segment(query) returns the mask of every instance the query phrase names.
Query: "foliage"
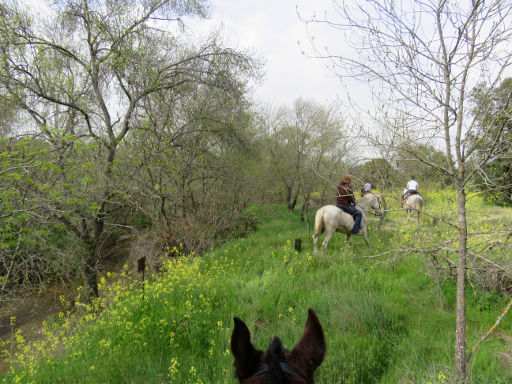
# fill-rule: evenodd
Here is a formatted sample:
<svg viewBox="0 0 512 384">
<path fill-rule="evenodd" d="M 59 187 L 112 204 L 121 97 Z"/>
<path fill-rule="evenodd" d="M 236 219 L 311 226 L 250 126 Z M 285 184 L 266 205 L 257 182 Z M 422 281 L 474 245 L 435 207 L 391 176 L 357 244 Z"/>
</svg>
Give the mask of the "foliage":
<svg viewBox="0 0 512 384">
<path fill-rule="evenodd" d="M 81 266 L 78 260 L 79 250 L 73 249 L 73 242 L 61 223 L 54 221 L 45 206 L 37 208 L 39 202 L 36 197 L 39 192 L 49 195 L 56 201 L 63 198 L 56 188 L 50 193 L 49 185 L 57 168 L 48 158 L 48 148 L 43 141 L 26 138 L 5 138 L 0 140 L 0 182 L 2 186 L 0 190 L 0 270 L 3 280 L 0 284 L 0 301 L 5 300 L 11 293 L 20 289 L 32 290 L 44 286 L 58 277 L 65 279 L 74 275 Z"/>
<path fill-rule="evenodd" d="M 309 202 L 311 195 L 314 191 L 320 191 L 323 197 L 331 186 L 333 177 L 340 178 L 340 170 L 347 159 L 347 149 L 346 128 L 338 110 L 321 106 L 312 101 L 297 99 L 292 108 L 282 107 L 278 109 L 268 108 L 261 112 L 258 121 L 258 131 L 263 147 L 263 156 L 266 168 L 266 184 L 263 190 L 272 189 L 279 196 L 278 201 L 284 202 L 291 211 L 301 196 L 306 206 Z"/>
<path fill-rule="evenodd" d="M 512 205 L 512 153 L 510 149 L 512 142 L 512 108 L 511 104 L 512 86 L 512 78 L 507 78 L 495 89 L 487 87 L 483 84 L 473 92 L 472 99 L 475 105 L 475 114 L 481 127 L 471 140 L 478 145 L 478 151 L 475 156 L 477 163 L 490 156 L 485 165 L 479 168 L 478 177 L 473 182 L 476 187 L 483 192 L 486 199 L 500 205 Z"/>
<path fill-rule="evenodd" d="M 244 135 L 236 123 L 246 118 L 245 81 L 256 75 L 257 64 L 244 54 L 222 46 L 219 34 L 194 43 L 178 28 L 172 28 L 184 15 L 206 17 L 209 5 L 204 0 L 183 1 L 129 1 L 59 1 L 48 4 L 53 19 L 47 22 L 41 14 L 30 14 L 31 9 L 11 2 L 0 5 L 0 26 L 1 44 L 0 90 L 13 102 L 22 119 L 32 119 L 24 128 L 24 133 L 39 144 L 44 151 L 37 165 L 39 174 L 31 175 L 36 168 L 24 168 L 25 173 L 13 172 L 17 176 L 36 180 L 28 189 L 22 190 L 35 214 L 42 214 L 52 225 L 58 223 L 77 243 L 88 295 L 97 296 L 97 263 L 104 255 L 102 244 L 109 228 L 129 225 L 125 212 L 140 211 L 158 226 L 176 201 L 176 194 L 184 200 L 179 202 L 182 217 L 187 204 L 194 204 L 197 194 L 211 191 L 196 180 L 219 180 L 213 168 L 204 168 L 223 157 L 224 144 Z M 176 181 L 180 189 L 159 193 L 159 188 L 168 186 L 169 180 Z M 171 170 L 161 183 L 161 169 Z M 202 171 L 186 173 L 201 166 Z M 142 175 L 140 185 L 133 183 Z M 165 145 L 170 145 L 169 152 L 164 152 Z M 163 138 L 160 147 L 154 143 Z M 170 164 L 166 162 L 166 154 L 171 158 Z"/>
<path fill-rule="evenodd" d="M 254 232 L 258 229 L 259 221 L 254 212 L 243 212 L 237 216 L 233 218 L 232 222 L 230 223 L 229 228 L 227 232 L 227 238 L 235 239 L 240 238 L 244 238 Z"/>
<path fill-rule="evenodd" d="M 423 188 L 427 182 L 432 188 L 436 184 L 440 187 L 446 187 L 452 184 L 453 179 L 444 171 L 447 167 L 446 157 L 444 153 L 430 145 L 420 145 L 402 144 L 395 154 L 395 159 L 401 172 L 403 180 L 409 180 L 413 174 L 417 180 L 422 182 Z"/>
<path fill-rule="evenodd" d="M 398 184 L 399 184 L 399 170 L 395 169 L 390 163 L 390 162 L 383 158 L 375 158 L 364 163 L 359 170 L 359 178 L 364 181 L 369 181 L 374 188 L 385 189 L 389 189 Z"/>
</svg>

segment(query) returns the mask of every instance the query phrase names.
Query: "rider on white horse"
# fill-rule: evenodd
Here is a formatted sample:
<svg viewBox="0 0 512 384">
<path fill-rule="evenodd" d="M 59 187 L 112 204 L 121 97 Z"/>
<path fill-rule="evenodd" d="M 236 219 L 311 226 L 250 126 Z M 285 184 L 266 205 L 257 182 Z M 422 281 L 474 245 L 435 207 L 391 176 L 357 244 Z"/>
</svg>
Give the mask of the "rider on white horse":
<svg viewBox="0 0 512 384">
<path fill-rule="evenodd" d="M 361 191 L 361 197 L 368 193 L 371 193 L 372 186 L 370 182 L 367 181 L 363 186 L 363 189 Z"/>
<path fill-rule="evenodd" d="M 356 207 L 357 202 L 354 197 L 354 192 L 350 184 L 351 180 L 351 176 L 346 175 L 340 183 L 337 188 L 336 206 L 346 212 L 352 215 L 354 219 L 354 225 L 352 230 L 352 234 L 356 234 L 359 233 L 360 226 L 362 217 L 362 213 Z"/>
<path fill-rule="evenodd" d="M 402 197 L 402 202 L 406 203 L 404 202 L 407 200 L 408 196 L 414 194 L 418 194 L 419 196 L 419 185 L 414 176 L 411 176 L 411 180 L 409 180 L 407 184 L 406 189 L 404 189 L 404 193 Z"/>
</svg>

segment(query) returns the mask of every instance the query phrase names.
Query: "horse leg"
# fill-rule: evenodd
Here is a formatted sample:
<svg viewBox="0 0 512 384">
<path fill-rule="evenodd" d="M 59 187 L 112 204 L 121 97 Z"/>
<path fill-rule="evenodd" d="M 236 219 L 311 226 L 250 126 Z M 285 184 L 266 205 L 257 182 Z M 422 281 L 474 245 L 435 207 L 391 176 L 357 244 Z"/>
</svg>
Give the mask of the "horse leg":
<svg viewBox="0 0 512 384">
<path fill-rule="evenodd" d="M 313 236 L 314 251 L 313 252 L 314 255 L 318 253 L 318 250 L 317 245 L 318 239 L 321 234 L 321 231 L 317 232 L 315 232 Z"/>
<path fill-rule="evenodd" d="M 407 221 L 409 221 L 410 217 L 410 211 L 407 207 L 406 209 L 407 217 Z"/>
<path fill-rule="evenodd" d="M 365 227 L 363 231 L 363 236 L 366 243 L 369 248 L 370 246 L 370 244 L 368 239 L 367 230 Z"/>
<path fill-rule="evenodd" d="M 346 245 L 345 246 L 344 250 L 346 250 L 348 246 L 350 238 L 351 238 L 352 234 L 349 232 L 347 235 Z"/>
<path fill-rule="evenodd" d="M 420 212 L 418 209 L 416 212 L 416 224 L 417 228 L 419 226 Z"/>
<path fill-rule="evenodd" d="M 334 231 L 327 230 L 326 232 L 325 230 L 325 236 L 324 240 L 322 244 L 322 256 L 324 255 L 325 251 L 325 249 L 328 243 L 332 236 Z"/>
</svg>

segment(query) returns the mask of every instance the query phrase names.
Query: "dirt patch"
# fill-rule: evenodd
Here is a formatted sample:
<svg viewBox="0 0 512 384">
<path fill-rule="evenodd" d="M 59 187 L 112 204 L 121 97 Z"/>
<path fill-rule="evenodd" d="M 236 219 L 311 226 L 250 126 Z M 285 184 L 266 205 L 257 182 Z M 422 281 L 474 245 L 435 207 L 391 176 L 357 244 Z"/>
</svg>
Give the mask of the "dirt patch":
<svg viewBox="0 0 512 384">
<path fill-rule="evenodd" d="M 10 339 L 16 331 L 21 330 L 23 336 L 25 340 L 33 341 L 41 336 L 41 322 L 50 317 L 65 309 L 60 297 L 64 296 L 68 301 L 73 302 L 73 296 L 75 292 L 75 287 L 70 284 L 55 283 L 43 292 L 18 298 L 8 303 L 1 308 L 0 313 L 0 339 L 6 341 Z M 0 359 L 0 374 L 5 374 L 9 367 L 3 359 Z M 14 317 L 14 327 L 11 326 L 11 318 Z"/>
<path fill-rule="evenodd" d="M 28 342 L 32 342 L 41 336 L 41 326 L 42 322 L 52 316 L 69 309 L 61 299 L 62 295 L 68 303 L 74 303 L 77 292 L 77 288 L 83 284 L 83 279 L 78 276 L 75 280 L 64 282 L 56 282 L 47 288 L 42 292 L 21 296 L 2 305 L 0 309 L 0 340 L 6 341 L 10 339 L 16 330 L 21 330 L 24 339 Z M 122 270 L 124 264 L 129 264 L 132 270 L 136 267 L 130 264 L 131 246 L 132 236 L 125 236 L 118 239 L 117 245 L 106 252 L 106 257 L 101 260 L 101 265 L 99 265 L 98 277 L 108 272 L 118 272 Z M 5 373 L 8 367 L 4 360 L 0 357 L 0 375 Z M 11 318 L 14 317 L 14 329 L 11 325 Z"/>
<path fill-rule="evenodd" d="M 66 309 L 60 298 L 62 295 L 68 302 L 73 303 L 76 295 L 76 288 L 83 284 L 82 278 L 78 277 L 72 281 L 54 283 L 42 292 L 23 296 L 15 299 L 9 302 L 0 309 L 0 339 L 4 340 L 10 336 L 12 332 L 10 321 L 10 317 L 15 316 L 15 329 L 21 329 L 25 338 L 30 340 L 30 336 L 38 333 L 42 322 L 48 317 Z M 117 242 L 119 243 L 109 251 L 99 267 L 98 277 L 107 272 L 117 272 L 122 270 L 124 264 L 129 262 L 131 241 L 131 237 L 126 237 Z"/>
<path fill-rule="evenodd" d="M 10 337 L 12 331 L 10 323 L 11 317 L 15 317 L 15 328 L 22 330 L 24 335 L 33 333 L 34 327 L 39 328 L 41 321 L 45 319 L 49 316 L 55 314 L 64 309 L 63 305 L 59 297 L 63 296 L 69 300 L 74 291 L 70 285 L 59 284 L 55 284 L 39 294 L 33 294 L 14 301 L 4 307 L 0 312 L 0 338 L 3 339 Z"/>
</svg>

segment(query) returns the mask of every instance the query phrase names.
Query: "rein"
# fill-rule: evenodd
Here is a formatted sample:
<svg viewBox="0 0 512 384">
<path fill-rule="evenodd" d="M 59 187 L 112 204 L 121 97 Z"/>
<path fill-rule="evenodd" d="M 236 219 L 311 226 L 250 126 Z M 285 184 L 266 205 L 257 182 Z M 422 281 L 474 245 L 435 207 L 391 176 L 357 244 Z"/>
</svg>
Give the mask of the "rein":
<svg viewBox="0 0 512 384">
<path fill-rule="evenodd" d="M 279 364 L 282 371 L 287 374 L 294 376 L 306 382 L 306 380 L 303 375 L 299 372 L 293 367 L 287 363 L 285 362 L 280 362 Z M 269 372 L 269 366 L 265 363 L 264 363 L 259 366 L 259 368 L 255 373 L 245 379 L 249 379 L 258 375 Z"/>
<path fill-rule="evenodd" d="M 375 208 L 369 205 L 367 209 L 366 210 L 362 207 L 361 207 L 358 202 L 357 207 L 363 212 L 367 215 L 380 216 L 381 216 L 381 213 L 377 213 L 370 211 L 371 208 L 375 209 Z M 369 192 L 368 194 L 373 196 L 376 198 L 378 205 L 378 210 L 379 212 L 383 212 L 386 211 L 382 209 L 382 205 L 379 196 L 376 195 L 371 192 Z"/>
</svg>

